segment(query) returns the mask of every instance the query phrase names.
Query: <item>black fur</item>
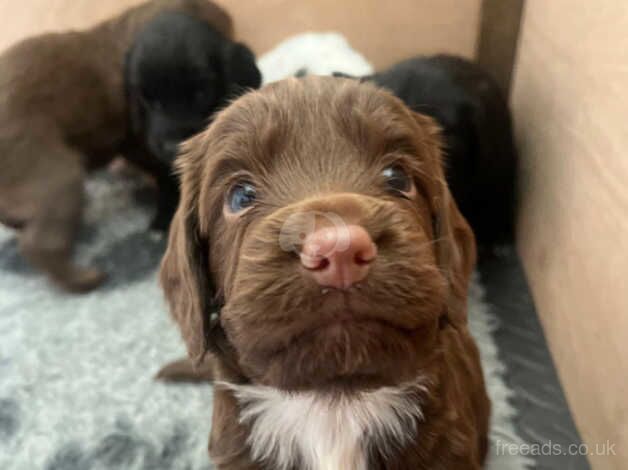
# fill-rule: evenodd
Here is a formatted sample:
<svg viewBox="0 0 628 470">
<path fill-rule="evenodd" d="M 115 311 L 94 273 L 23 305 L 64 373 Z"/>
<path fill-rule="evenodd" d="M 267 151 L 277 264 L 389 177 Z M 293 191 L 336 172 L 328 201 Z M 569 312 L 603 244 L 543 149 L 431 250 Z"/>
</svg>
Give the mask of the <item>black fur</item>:
<svg viewBox="0 0 628 470">
<path fill-rule="evenodd" d="M 158 213 L 154 224 L 154 228 L 167 228 L 178 203 L 178 184 L 172 173 L 172 164 L 178 152 L 178 145 L 184 140 L 205 128 L 215 112 L 247 89 L 260 87 L 261 75 L 256 65 L 253 53 L 245 46 L 228 39 L 206 22 L 180 12 L 167 12 L 158 16 L 137 35 L 127 55 L 126 70 L 126 81 L 132 125 L 135 135 L 143 140 L 149 152 L 156 157 L 160 170 L 160 186 L 166 187 L 158 204 Z"/>
<path fill-rule="evenodd" d="M 383 72 L 361 79 L 371 81 L 390 90 L 415 111 L 432 116 L 443 129 L 445 143 L 447 180 L 459 208 L 474 230 L 479 245 L 488 247 L 513 240 L 517 194 L 516 183 L 518 159 L 512 131 L 511 117 L 507 102 L 495 81 L 479 66 L 463 58 L 446 55 L 438 55 L 430 57 L 417 57 L 402 62 Z"/>
</svg>

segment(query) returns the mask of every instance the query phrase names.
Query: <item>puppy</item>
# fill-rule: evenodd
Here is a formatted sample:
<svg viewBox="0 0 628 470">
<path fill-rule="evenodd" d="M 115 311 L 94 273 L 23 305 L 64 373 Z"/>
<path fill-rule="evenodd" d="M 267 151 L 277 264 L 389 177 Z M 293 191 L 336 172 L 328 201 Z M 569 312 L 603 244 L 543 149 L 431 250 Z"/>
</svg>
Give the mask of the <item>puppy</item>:
<svg viewBox="0 0 628 470">
<path fill-rule="evenodd" d="M 166 12 L 159 15 L 138 34 L 132 45 L 127 58 L 126 75 L 133 130 L 146 142 L 151 154 L 157 157 L 153 161 L 160 186 L 169 190 L 160 192 L 158 215 L 154 224 L 160 228 L 167 228 L 178 201 L 178 184 L 172 173 L 172 164 L 176 156 L 179 143 L 205 128 L 211 115 L 228 101 L 248 88 L 258 88 L 261 83 L 261 75 L 256 65 L 254 55 L 246 46 L 234 42 L 206 21 L 180 12 Z"/>
<path fill-rule="evenodd" d="M 125 58 L 136 34 L 161 12 L 178 11 L 198 17 L 211 24 L 226 37 L 232 34 L 231 20 L 224 11 L 206 0 L 154 0 L 127 11 L 86 31 L 45 34 L 22 41 L 11 47 L 0 56 L 0 215 L 0 221 L 19 230 L 19 245 L 23 254 L 33 265 L 42 270 L 59 286 L 72 291 L 87 291 L 98 285 L 105 276 L 97 269 L 77 266 L 71 260 L 73 243 L 80 221 L 84 200 L 84 180 L 86 172 L 107 163 L 119 153 L 140 166 L 152 168 L 154 158 L 131 132 L 124 79 Z"/>
<path fill-rule="evenodd" d="M 402 62 L 383 72 L 364 78 L 390 90 L 413 110 L 433 117 L 443 129 L 445 157 L 446 176 L 453 195 L 462 213 L 469 222 L 480 245 L 486 247 L 511 241 L 514 236 L 516 197 L 516 182 L 518 159 L 512 131 L 511 116 L 506 99 L 496 83 L 481 67 L 463 58 L 447 55 L 438 55 L 430 57 L 417 57 Z"/>
<path fill-rule="evenodd" d="M 370 84 L 329 77 L 308 77 L 277 82 L 243 96 L 220 113 L 208 129 L 185 143 L 178 163 L 182 184 L 181 202 L 174 218 L 160 276 L 170 310 L 180 328 L 191 358 L 202 364 L 198 375 L 183 361 L 163 369 L 161 378 L 181 380 L 203 376 L 216 380 L 210 450 L 215 466 L 228 470 L 269 470 L 480 469 L 486 453 L 489 409 L 477 347 L 468 332 L 466 313 L 467 284 L 475 261 L 474 236 L 451 197 L 443 174 L 440 131 L 430 117 L 413 113 L 395 96 Z"/>
</svg>

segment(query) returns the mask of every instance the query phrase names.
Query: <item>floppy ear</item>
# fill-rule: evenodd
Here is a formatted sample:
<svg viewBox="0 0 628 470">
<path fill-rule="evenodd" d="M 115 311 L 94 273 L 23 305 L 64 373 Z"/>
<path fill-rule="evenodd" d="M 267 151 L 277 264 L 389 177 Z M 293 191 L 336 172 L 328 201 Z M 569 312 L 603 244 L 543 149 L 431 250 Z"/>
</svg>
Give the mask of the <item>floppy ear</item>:
<svg viewBox="0 0 628 470">
<path fill-rule="evenodd" d="M 440 128 L 432 118 L 414 112 L 415 119 L 424 132 L 424 141 L 423 146 L 432 162 L 432 181 L 428 189 L 433 220 L 433 227 L 437 261 L 441 270 L 447 278 L 449 290 L 447 304 L 447 316 L 453 323 L 466 322 L 466 311 L 468 287 L 470 279 L 476 260 L 475 237 L 469 225 L 460 212 L 450 192 L 444 173 L 441 149 L 443 145 Z"/>
<path fill-rule="evenodd" d="M 434 202 L 436 212 L 435 221 L 435 236 L 438 261 L 440 269 L 446 275 L 449 286 L 449 290 L 447 306 L 449 319 L 455 322 L 467 322 L 467 300 L 469 281 L 476 262 L 476 247 L 474 235 L 469 225 L 460 212 L 450 192 L 444 179 L 443 180 L 441 195 Z"/>
<path fill-rule="evenodd" d="M 262 79 L 260 71 L 257 67 L 255 57 L 251 50 L 243 44 L 230 42 L 224 46 L 222 53 L 224 79 L 227 87 L 229 98 L 234 98 L 249 88 L 256 89 L 260 87 Z"/>
<path fill-rule="evenodd" d="M 173 318 L 178 324 L 187 347 L 190 357 L 200 361 L 208 349 L 210 337 L 214 326 L 211 316 L 215 309 L 214 302 L 214 292 L 209 269 L 208 244 L 199 231 L 198 208 L 198 197 L 200 190 L 200 182 L 202 147 L 201 136 L 196 136 L 183 145 L 183 153 L 176 162 L 181 180 L 181 199 L 170 228 L 168 244 L 160 269 L 160 281 Z"/>
</svg>

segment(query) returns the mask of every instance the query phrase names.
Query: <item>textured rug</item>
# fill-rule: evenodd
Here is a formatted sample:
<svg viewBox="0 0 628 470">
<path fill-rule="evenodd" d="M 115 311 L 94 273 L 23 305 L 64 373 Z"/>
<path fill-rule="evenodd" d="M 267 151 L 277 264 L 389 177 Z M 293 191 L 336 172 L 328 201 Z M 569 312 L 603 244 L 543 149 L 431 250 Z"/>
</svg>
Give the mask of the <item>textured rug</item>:
<svg viewBox="0 0 628 470">
<path fill-rule="evenodd" d="M 212 468 L 206 452 L 212 406 L 211 385 L 163 385 L 151 379 L 161 364 L 185 354 L 178 332 L 169 319 L 156 280 L 156 269 L 166 242 L 147 231 L 154 193 L 141 178 L 100 172 L 88 181 L 89 206 L 77 253 L 80 262 L 102 266 L 111 276 L 104 287 L 86 296 L 70 296 L 52 289 L 41 275 L 33 272 L 19 256 L 13 233 L 0 227 L 0 470 L 199 470 Z M 354 74 L 370 73 L 371 66 L 336 33 L 300 35 L 260 59 L 260 66 L 268 81 L 300 72 L 327 73 L 336 70 Z M 493 338 L 496 320 L 484 300 L 482 281 L 476 277 L 469 295 L 471 328 L 479 344 L 493 405 L 492 441 L 521 443 L 511 421 L 515 411 L 508 402 L 512 394 L 503 381 L 503 365 Z M 531 463 L 516 455 L 499 455 L 492 449 L 488 467 L 493 470 L 521 470 Z"/>
</svg>

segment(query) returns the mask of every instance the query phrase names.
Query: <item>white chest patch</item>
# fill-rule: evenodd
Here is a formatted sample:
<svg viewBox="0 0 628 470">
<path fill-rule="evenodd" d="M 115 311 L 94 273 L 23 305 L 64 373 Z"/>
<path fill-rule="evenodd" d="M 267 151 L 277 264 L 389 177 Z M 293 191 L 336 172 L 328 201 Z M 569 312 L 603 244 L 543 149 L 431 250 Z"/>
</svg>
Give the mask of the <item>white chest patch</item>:
<svg viewBox="0 0 628 470">
<path fill-rule="evenodd" d="M 369 449 L 375 446 L 385 453 L 385 449 L 398 447 L 416 436 L 416 425 L 423 417 L 418 397 L 427 391 L 424 384 L 419 380 L 414 383 L 398 387 L 387 387 L 345 396 L 334 396 L 313 392 L 287 393 L 271 387 L 247 385 L 243 386 L 224 383 L 219 384 L 232 390 L 241 407 L 240 422 L 248 424 L 251 430 L 248 440 L 254 461 L 271 463 L 278 470 L 289 470 L 297 465 L 305 470 L 367 470 Z"/>
</svg>

